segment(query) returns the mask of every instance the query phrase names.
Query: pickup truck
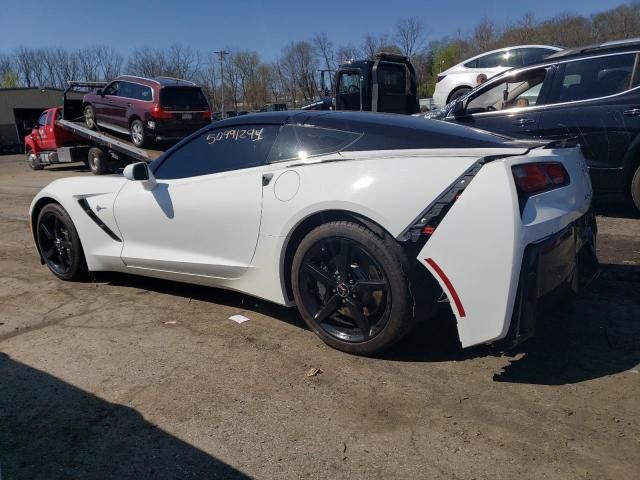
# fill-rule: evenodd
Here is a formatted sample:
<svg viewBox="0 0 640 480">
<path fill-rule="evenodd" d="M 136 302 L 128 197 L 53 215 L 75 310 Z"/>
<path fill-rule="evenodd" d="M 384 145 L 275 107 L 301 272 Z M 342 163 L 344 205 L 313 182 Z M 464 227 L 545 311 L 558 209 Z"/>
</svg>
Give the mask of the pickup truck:
<svg viewBox="0 0 640 480">
<path fill-rule="evenodd" d="M 30 134 L 25 136 L 25 152 L 28 165 L 35 170 L 42 170 L 45 165 L 78 161 L 88 162 L 88 147 L 84 138 L 57 125 L 57 121 L 62 119 L 62 107 L 55 107 L 43 111 L 39 118 L 38 123 L 33 128 Z"/>
<path fill-rule="evenodd" d="M 77 114 L 82 108 L 82 100 L 70 98 L 66 95 L 74 89 L 95 85 L 90 82 L 69 82 L 69 86 L 63 96 L 63 106 L 53 107 L 42 112 L 37 123 L 25 137 L 24 144 L 27 163 L 34 170 L 42 170 L 45 166 L 59 163 L 84 162 L 93 174 L 104 174 L 133 162 L 140 161 L 151 161 L 162 152 L 138 148 L 128 142 L 106 133 L 89 129 L 83 122 L 74 121 L 83 118 Z"/>
</svg>

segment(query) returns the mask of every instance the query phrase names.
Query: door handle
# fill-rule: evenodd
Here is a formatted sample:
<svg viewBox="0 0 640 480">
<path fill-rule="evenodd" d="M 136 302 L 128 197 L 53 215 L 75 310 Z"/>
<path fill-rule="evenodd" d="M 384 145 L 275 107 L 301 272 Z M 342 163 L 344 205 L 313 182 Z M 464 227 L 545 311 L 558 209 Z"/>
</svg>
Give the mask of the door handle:
<svg viewBox="0 0 640 480">
<path fill-rule="evenodd" d="M 640 116 L 640 107 L 633 107 L 629 109 L 624 111 L 623 114 L 626 116 Z"/>
<path fill-rule="evenodd" d="M 126 105 L 127 107 L 131 107 L 133 105 L 131 103 L 127 103 Z"/>
<path fill-rule="evenodd" d="M 513 123 L 514 126 L 523 126 L 533 124 L 536 122 L 532 119 L 526 118 L 521 118 Z"/>
</svg>

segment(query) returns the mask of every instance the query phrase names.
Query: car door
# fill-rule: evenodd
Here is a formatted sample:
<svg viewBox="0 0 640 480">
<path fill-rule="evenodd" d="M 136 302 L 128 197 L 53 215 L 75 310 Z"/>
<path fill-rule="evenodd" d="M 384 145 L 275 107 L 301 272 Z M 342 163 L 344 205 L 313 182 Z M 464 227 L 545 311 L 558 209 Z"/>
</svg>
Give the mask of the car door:
<svg viewBox="0 0 640 480">
<path fill-rule="evenodd" d="M 121 258 L 128 267 L 204 277 L 226 279 L 238 278 L 249 267 L 257 242 L 261 218 L 263 179 L 262 175 L 269 151 L 278 133 L 279 125 L 246 125 L 215 128 L 196 135 L 152 163 L 151 168 L 156 177 L 157 185 L 148 192 L 140 182 L 131 181 L 124 186 L 115 201 L 114 212 L 123 240 Z"/>
<path fill-rule="evenodd" d="M 52 146 L 53 133 L 51 123 L 52 114 L 53 110 L 48 110 L 41 115 L 38 121 L 37 129 L 38 133 L 38 142 L 42 150 L 48 151 L 54 149 Z"/>
<path fill-rule="evenodd" d="M 540 125 L 540 134 L 548 138 L 578 137 L 583 153 L 591 169 L 616 169 L 621 166 L 623 157 L 639 127 L 640 103 L 638 96 L 629 90 L 636 53 L 628 53 L 572 60 L 560 65 Z"/>
<path fill-rule="evenodd" d="M 479 88 L 465 100 L 461 111 L 456 112 L 453 108 L 447 116 L 446 120 L 453 121 L 477 128 L 509 135 L 522 136 L 537 136 L 539 121 L 544 107 L 545 97 L 552 81 L 554 70 L 553 66 L 548 66 L 514 71 L 489 82 L 484 86 Z"/>
<path fill-rule="evenodd" d="M 119 81 L 118 95 L 113 98 L 110 107 L 112 114 L 112 120 L 113 124 L 119 127 L 128 129 L 129 125 L 128 124 L 127 114 L 128 110 L 136 100 L 137 93 L 139 85 L 125 81 Z"/>
<path fill-rule="evenodd" d="M 95 113 L 97 121 L 103 123 L 114 124 L 114 103 L 118 98 L 118 94 L 121 83 L 120 81 L 114 81 L 104 88 L 102 95 L 97 96 L 94 106 Z"/>
</svg>

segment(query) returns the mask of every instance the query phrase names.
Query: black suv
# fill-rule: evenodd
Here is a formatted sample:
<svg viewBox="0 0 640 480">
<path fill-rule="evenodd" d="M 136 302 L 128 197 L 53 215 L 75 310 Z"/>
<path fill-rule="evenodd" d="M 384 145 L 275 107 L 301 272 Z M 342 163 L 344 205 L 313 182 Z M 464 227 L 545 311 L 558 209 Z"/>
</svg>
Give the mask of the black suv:
<svg viewBox="0 0 640 480">
<path fill-rule="evenodd" d="M 630 196 L 636 208 L 640 211 L 640 38 L 562 51 L 548 57 L 543 61 L 521 68 L 512 69 L 494 77 L 468 94 L 427 117 L 454 122 L 513 136 L 530 136 L 555 139 L 577 136 L 590 169 L 594 192 L 599 195 Z"/>
</svg>

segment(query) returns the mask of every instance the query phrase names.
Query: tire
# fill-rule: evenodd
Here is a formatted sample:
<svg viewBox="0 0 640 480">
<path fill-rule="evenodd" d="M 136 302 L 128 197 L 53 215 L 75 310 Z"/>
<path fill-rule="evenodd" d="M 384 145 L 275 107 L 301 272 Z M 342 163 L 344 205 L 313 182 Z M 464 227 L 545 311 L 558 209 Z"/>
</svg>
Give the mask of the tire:
<svg viewBox="0 0 640 480">
<path fill-rule="evenodd" d="M 49 203 L 43 207 L 38 216 L 36 230 L 37 247 L 42 258 L 50 270 L 57 278 L 68 281 L 77 281 L 86 278 L 88 271 L 81 243 L 73 222 L 64 208 L 56 203 Z"/>
<path fill-rule="evenodd" d="M 472 89 L 469 88 L 463 87 L 455 90 L 451 93 L 447 102 L 448 103 L 450 103 L 458 98 L 459 98 L 466 94 Z"/>
<path fill-rule="evenodd" d="M 132 143 L 137 147 L 143 148 L 149 145 L 149 139 L 144 130 L 144 125 L 142 121 L 137 119 L 130 122 L 130 135 Z"/>
<path fill-rule="evenodd" d="M 382 238 L 360 224 L 343 221 L 337 221 L 318 226 L 302 240 L 295 253 L 292 264 L 292 284 L 295 301 L 306 324 L 327 344 L 339 350 L 353 354 L 366 355 L 378 354 L 391 347 L 409 332 L 415 324 L 414 305 L 410 281 L 405 272 L 410 272 L 407 259 L 401 247 L 391 238 Z"/>
<path fill-rule="evenodd" d="M 85 123 L 88 128 L 92 130 L 97 130 L 97 123 L 93 106 L 87 104 L 84 108 L 83 112 Z"/>
<path fill-rule="evenodd" d="M 89 148 L 87 155 L 87 164 L 89 169 L 93 174 L 98 175 L 102 175 L 108 173 L 106 153 L 100 148 L 96 147 Z"/>
<path fill-rule="evenodd" d="M 29 149 L 27 149 L 25 155 L 27 163 L 32 170 L 43 170 L 44 166 L 39 162 L 38 156 Z"/>
<path fill-rule="evenodd" d="M 636 169 L 636 170 L 632 178 L 631 185 L 631 197 L 633 204 L 638 212 L 640 212 L 640 164 Z"/>
</svg>

